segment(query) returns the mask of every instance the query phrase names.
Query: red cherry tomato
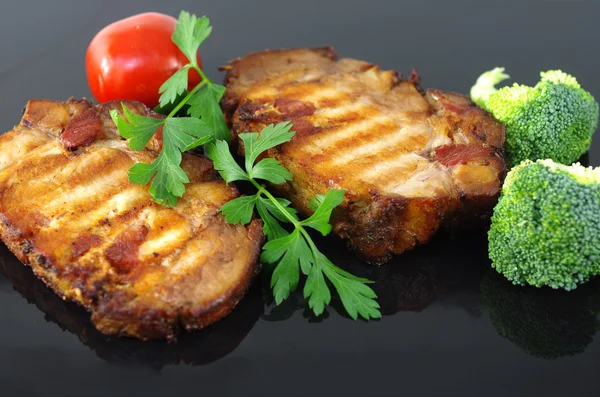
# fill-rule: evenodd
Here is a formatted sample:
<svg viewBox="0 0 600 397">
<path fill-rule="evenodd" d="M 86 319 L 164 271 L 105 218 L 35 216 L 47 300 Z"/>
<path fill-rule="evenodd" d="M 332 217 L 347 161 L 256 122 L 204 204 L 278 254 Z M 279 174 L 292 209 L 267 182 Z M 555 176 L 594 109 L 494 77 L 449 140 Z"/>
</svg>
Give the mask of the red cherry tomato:
<svg viewBox="0 0 600 397">
<path fill-rule="evenodd" d="M 158 104 L 160 86 L 176 71 L 189 62 L 185 56 L 172 41 L 171 37 L 174 31 L 177 20 L 170 16 L 158 13 L 143 13 L 112 23 L 100 31 L 93 39 L 88 48 L 86 58 L 86 67 L 88 82 L 92 93 L 98 102 L 104 102 L 112 100 L 139 100 L 151 108 Z M 201 76 L 195 71 L 189 71 L 189 89 L 198 84 Z M 201 68 L 201 60 L 198 54 L 198 63 Z"/>
</svg>

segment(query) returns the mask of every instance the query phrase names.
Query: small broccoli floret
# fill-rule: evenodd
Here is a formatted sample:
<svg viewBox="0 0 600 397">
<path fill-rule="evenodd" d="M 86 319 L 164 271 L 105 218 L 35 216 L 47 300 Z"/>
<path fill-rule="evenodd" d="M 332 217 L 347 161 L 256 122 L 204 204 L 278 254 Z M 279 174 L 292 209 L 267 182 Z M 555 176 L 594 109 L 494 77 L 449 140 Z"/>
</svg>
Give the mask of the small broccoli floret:
<svg viewBox="0 0 600 397">
<path fill-rule="evenodd" d="M 540 82 L 533 87 L 517 84 L 497 90 L 492 86 L 508 77 L 502 68 L 497 68 L 483 74 L 471 90 L 471 97 L 476 103 L 489 111 L 506 126 L 506 142 L 505 147 L 509 163 L 513 166 L 525 160 L 551 159 L 564 164 L 571 164 L 590 148 L 592 136 L 598 125 L 599 107 L 593 96 L 582 88 L 574 77 L 559 70 L 542 72 Z"/>
<path fill-rule="evenodd" d="M 492 270 L 481 281 L 482 300 L 489 314 L 490 320 L 500 335 L 511 341 L 528 353 L 536 357 L 550 359 L 582 353 L 592 341 L 600 326 L 597 315 L 600 295 L 600 280 L 596 279 L 572 292 L 516 286 L 512 285 Z"/>
<path fill-rule="evenodd" d="M 501 67 L 497 67 L 492 70 L 483 73 L 477 80 L 475 84 L 471 89 L 470 94 L 472 100 L 479 106 L 484 107 L 489 98 L 489 96 L 498 90 L 494 87 L 501 82 L 509 78 L 510 76 L 504 73 L 505 68 Z"/>
<path fill-rule="evenodd" d="M 577 285 L 586 281 L 592 276 L 600 274 L 600 168 L 586 168 L 579 165 L 565 166 L 549 160 L 540 160 L 536 162 L 526 161 L 511 170 L 507 175 L 499 201 L 494 210 L 488 235 L 490 259 L 494 268 L 515 284 L 537 286 L 547 286 L 569 290 L 575 289 Z"/>
</svg>

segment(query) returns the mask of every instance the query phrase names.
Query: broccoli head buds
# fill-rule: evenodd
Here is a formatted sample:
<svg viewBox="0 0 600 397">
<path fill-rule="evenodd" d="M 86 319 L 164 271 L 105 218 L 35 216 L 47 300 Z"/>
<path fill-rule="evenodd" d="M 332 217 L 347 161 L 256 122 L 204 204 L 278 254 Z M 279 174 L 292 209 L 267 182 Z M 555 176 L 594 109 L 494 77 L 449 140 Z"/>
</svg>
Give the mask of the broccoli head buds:
<svg viewBox="0 0 600 397">
<path fill-rule="evenodd" d="M 525 160 L 551 159 L 562 164 L 571 164 L 589 149 L 592 137 L 598 125 L 599 110 L 598 105 L 593 96 L 582 88 L 574 77 L 558 70 L 541 73 L 541 80 L 533 87 L 517 84 L 497 90 L 494 86 L 509 77 L 504 72 L 504 68 L 496 68 L 481 75 L 471 90 L 471 98 L 479 105 L 489 111 L 506 126 L 506 152 L 509 163 L 514 166 Z"/>
<path fill-rule="evenodd" d="M 527 161 L 514 168 L 508 173 L 499 202 L 494 210 L 488 235 L 490 259 L 494 268 L 515 284 L 537 286 L 547 286 L 569 290 L 575 289 L 577 285 L 585 282 L 595 275 L 600 274 L 600 168 L 586 168 L 579 165 L 565 166 L 549 160 L 541 160 L 536 162 Z"/>
</svg>

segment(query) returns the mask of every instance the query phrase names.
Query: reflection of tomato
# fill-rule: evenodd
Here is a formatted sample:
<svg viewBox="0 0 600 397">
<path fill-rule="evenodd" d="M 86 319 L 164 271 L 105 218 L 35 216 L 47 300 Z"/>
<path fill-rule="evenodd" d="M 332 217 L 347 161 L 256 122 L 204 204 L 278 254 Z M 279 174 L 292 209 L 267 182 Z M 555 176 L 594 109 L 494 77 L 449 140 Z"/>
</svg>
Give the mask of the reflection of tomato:
<svg viewBox="0 0 600 397">
<path fill-rule="evenodd" d="M 89 46 L 86 57 L 86 68 L 89 86 L 95 98 L 100 102 L 112 100 L 139 100 L 152 108 L 158 104 L 160 86 L 176 71 L 189 62 L 185 56 L 171 40 L 177 20 L 170 16 L 157 13 L 143 13 L 113 23 L 104 28 L 94 37 Z M 189 73 L 189 88 L 193 87 L 201 80 L 196 70 Z M 201 62 L 198 54 L 198 62 L 201 68 Z"/>
</svg>

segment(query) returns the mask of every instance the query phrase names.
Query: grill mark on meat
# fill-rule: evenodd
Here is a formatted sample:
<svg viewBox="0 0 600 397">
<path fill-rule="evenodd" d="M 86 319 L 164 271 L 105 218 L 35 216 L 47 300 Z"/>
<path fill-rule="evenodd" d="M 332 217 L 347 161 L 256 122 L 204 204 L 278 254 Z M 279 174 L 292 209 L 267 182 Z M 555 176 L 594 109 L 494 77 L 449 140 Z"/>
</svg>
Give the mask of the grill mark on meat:
<svg viewBox="0 0 600 397">
<path fill-rule="evenodd" d="M 335 124 L 345 123 L 363 118 L 363 116 L 369 117 L 378 117 L 381 113 L 381 111 L 374 107 L 362 101 L 358 101 L 354 102 L 344 102 L 343 105 L 335 106 L 331 106 L 328 104 L 325 106 L 319 106 L 315 112 L 313 119 L 316 122 L 327 122 Z"/>
<path fill-rule="evenodd" d="M 62 203 L 68 203 L 71 208 L 85 203 L 86 207 L 100 205 L 101 203 L 96 200 L 90 200 L 94 193 L 99 193 L 101 188 L 104 188 L 103 195 L 116 194 L 121 188 L 115 181 L 121 180 L 127 173 L 126 169 L 118 168 L 108 174 L 100 174 L 94 181 L 91 190 L 89 185 L 81 184 L 69 184 L 56 191 L 46 195 L 49 200 L 44 207 L 51 211 Z"/>
<path fill-rule="evenodd" d="M 402 186 L 412 180 L 419 180 L 418 175 L 424 176 L 423 171 L 430 169 L 436 165 L 431 163 L 426 159 L 414 153 L 404 153 L 392 161 L 385 163 L 382 168 L 376 168 L 372 171 L 368 172 L 361 172 L 358 177 L 362 183 L 368 183 L 373 186 L 377 186 L 383 192 L 393 194 L 397 194 Z M 407 197 L 416 197 L 424 194 L 420 192 L 411 194 L 409 189 L 403 189 L 403 194 Z M 425 196 L 430 196 L 426 193 Z"/>
<path fill-rule="evenodd" d="M 72 258 L 76 259 L 88 252 L 90 248 L 95 247 L 101 245 L 103 241 L 103 237 L 93 234 L 85 234 L 78 237 L 72 244 Z"/>
<path fill-rule="evenodd" d="M 406 174 L 406 168 L 412 163 L 423 158 L 415 153 L 401 153 L 397 156 L 380 161 L 374 162 L 371 167 L 366 167 L 360 174 L 361 179 L 368 181 L 372 181 L 377 178 L 381 178 L 381 180 L 385 180 L 391 176 L 403 175 Z"/>
<path fill-rule="evenodd" d="M 19 134 L 7 133 L 0 136 L 0 145 L 9 147 L 13 150 L 6 151 L 0 153 L 0 169 L 5 167 L 17 160 L 25 153 L 29 152 L 49 142 L 51 138 L 47 134 L 37 130 L 26 129 Z"/>
<path fill-rule="evenodd" d="M 370 108 L 379 115 L 380 111 L 377 109 L 369 106 L 369 104 L 363 101 L 346 101 L 342 104 L 334 103 L 331 104 L 327 103 L 321 104 L 317 107 L 316 112 L 316 116 L 321 115 L 330 119 L 334 120 L 338 117 L 345 117 L 349 114 L 358 113 L 365 111 Z"/>
<path fill-rule="evenodd" d="M 308 88 L 304 86 L 292 86 L 288 87 L 281 92 L 281 95 L 289 98 L 294 97 L 301 101 L 306 102 L 317 103 L 320 101 L 336 101 L 349 99 L 350 98 L 339 91 L 332 88 L 328 88 L 324 89 L 315 84 L 315 87 Z"/>
<path fill-rule="evenodd" d="M 151 230 L 143 244 L 139 248 L 140 258 L 145 259 L 155 258 L 161 255 L 166 257 L 178 249 L 183 249 L 187 243 L 194 234 L 194 230 L 187 223 L 183 217 L 161 208 L 152 207 L 146 217 L 145 222 Z M 180 241 L 186 241 L 186 243 L 182 246 Z"/>
<path fill-rule="evenodd" d="M 339 145 L 343 146 L 347 140 L 358 135 L 367 135 L 370 131 L 377 130 L 390 121 L 389 117 L 382 115 L 374 117 L 339 126 L 338 128 L 331 128 L 327 130 L 325 134 L 318 134 L 313 136 L 312 139 L 300 142 L 298 149 L 311 154 L 318 154 L 328 152 L 337 152 Z"/>
<path fill-rule="evenodd" d="M 133 225 L 118 236 L 112 245 L 108 247 L 104 253 L 105 256 L 109 262 L 118 273 L 129 273 L 139 262 L 139 248 L 148 233 L 149 229 L 144 225 Z"/>
<path fill-rule="evenodd" d="M 69 212 L 60 218 L 53 220 L 49 226 L 54 229 L 59 230 L 63 227 L 75 223 L 82 229 L 87 229 L 95 226 L 102 227 L 111 228 L 113 219 L 124 219 L 124 216 L 131 216 L 131 211 L 140 211 L 146 202 L 146 193 L 141 189 L 131 188 L 119 191 L 112 195 L 108 194 L 103 195 L 102 200 L 97 200 L 93 208 L 89 207 L 85 210 L 89 217 L 81 218 L 79 213 L 74 212 Z"/>
<path fill-rule="evenodd" d="M 356 159 L 360 160 L 362 159 L 371 164 L 375 163 L 389 156 L 393 156 L 399 153 L 404 153 L 415 149 L 419 147 L 418 143 L 423 143 L 429 140 L 428 134 L 419 129 L 416 132 L 414 126 L 409 126 L 395 130 L 391 125 L 388 133 L 375 136 L 365 133 L 365 138 L 361 139 L 355 138 L 351 139 L 337 151 L 336 156 L 330 160 L 330 164 L 335 165 L 346 164 Z"/>
<path fill-rule="evenodd" d="M 33 150 L 25 156 L 23 156 L 10 165 L 0 171 L 1 175 L 13 181 L 19 176 L 14 173 L 15 168 L 28 173 L 28 181 L 21 181 L 25 184 L 10 186 L 14 190 L 18 190 L 27 187 L 27 184 L 37 182 L 38 180 L 47 181 L 52 174 L 56 165 L 63 166 L 68 163 L 68 158 L 61 152 L 60 148 L 50 144 L 45 144 Z M 22 199 L 29 199 L 31 195 L 23 195 Z M 41 159 L 39 165 L 34 159 Z"/>
<path fill-rule="evenodd" d="M 46 193 L 43 197 L 45 203 L 44 207 L 50 210 L 64 202 L 68 207 L 76 207 L 80 209 L 92 210 L 103 202 L 92 198 L 109 197 L 123 189 L 119 182 L 127 173 L 123 166 L 134 164 L 118 150 L 103 148 L 88 155 L 83 156 L 77 156 L 68 162 L 66 167 L 56 172 L 51 178 L 58 184 L 54 190 Z M 90 175 L 95 176 L 90 182 Z"/>
</svg>

